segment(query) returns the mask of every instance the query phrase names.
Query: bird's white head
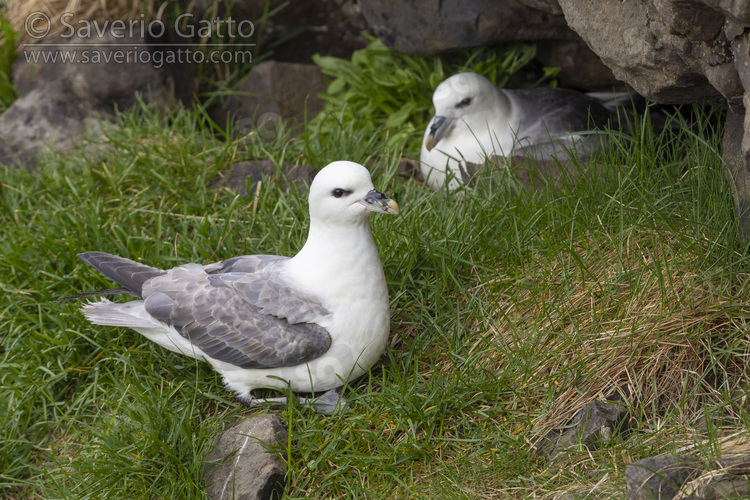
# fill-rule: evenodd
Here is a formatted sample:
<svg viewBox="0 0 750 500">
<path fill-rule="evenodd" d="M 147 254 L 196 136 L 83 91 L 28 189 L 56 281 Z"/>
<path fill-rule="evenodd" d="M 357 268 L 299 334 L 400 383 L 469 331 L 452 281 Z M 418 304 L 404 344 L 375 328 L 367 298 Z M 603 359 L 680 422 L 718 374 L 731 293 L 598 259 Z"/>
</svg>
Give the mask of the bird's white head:
<svg viewBox="0 0 750 500">
<path fill-rule="evenodd" d="M 437 115 L 456 117 L 471 113 L 473 110 L 482 109 L 483 98 L 492 96 L 496 88 L 487 78 L 475 73 L 459 73 L 448 78 L 438 85 L 433 95 L 433 102 Z"/>
<path fill-rule="evenodd" d="M 377 212 L 395 215 L 399 214 L 399 208 L 396 202 L 389 199 L 375 189 L 368 170 L 360 164 L 347 161 L 336 161 L 323 168 L 316 176 L 311 184 L 308 199 L 311 219 L 316 222 L 323 222 L 329 224 L 352 224 L 365 220 L 370 212 Z"/>
<path fill-rule="evenodd" d="M 454 123 L 462 117 L 492 109 L 499 90 L 486 78 L 475 73 L 459 73 L 448 78 L 438 85 L 433 95 L 433 103 L 435 107 L 435 116 L 432 121 L 425 137 L 425 146 L 429 152 L 445 135 L 449 133 Z"/>
</svg>

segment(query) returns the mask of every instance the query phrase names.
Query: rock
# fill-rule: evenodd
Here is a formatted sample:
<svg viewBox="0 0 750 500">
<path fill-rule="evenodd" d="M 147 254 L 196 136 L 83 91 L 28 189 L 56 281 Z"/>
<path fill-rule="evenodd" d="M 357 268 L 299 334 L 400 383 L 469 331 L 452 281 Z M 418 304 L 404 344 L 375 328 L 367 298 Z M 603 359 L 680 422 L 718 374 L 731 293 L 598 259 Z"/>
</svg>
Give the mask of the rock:
<svg viewBox="0 0 750 500">
<path fill-rule="evenodd" d="M 697 0 L 687 1 L 649 0 L 642 2 L 623 2 L 619 0 L 559 0 L 568 23 L 613 72 L 616 78 L 629 84 L 640 94 L 656 102 L 671 103 L 686 103 L 699 102 L 708 98 L 717 98 L 721 95 L 708 79 L 706 68 L 732 64 L 727 52 L 727 42 L 722 31 L 725 16 Z M 726 75 L 723 68 L 712 69 Z M 695 56 L 700 52 L 700 60 Z"/>
<path fill-rule="evenodd" d="M 561 9 L 557 0 L 517 0 L 521 3 L 531 8 L 546 12 L 552 14 L 562 14 L 562 9 Z"/>
<path fill-rule="evenodd" d="M 36 158 L 34 154 L 26 150 L 21 146 L 3 137 L 2 123 L 2 119 L 0 119 L 0 164 L 11 166 L 17 168 L 24 168 L 33 169 L 36 165 Z"/>
<path fill-rule="evenodd" d="M 750 144 L 744 145 L 745 129 L 746 118 L 744 113 L 737 113 L 730 108 L 727 112 L 725 123 L 725 128 L 723 140 L 723 158 L 726 165 L 726 173 L 728 180 L 733 187 L 732 191 L 735 215 L 739 220 L 739 228 L 746 241 L 750 239 L 750 164 L 750 155 L 747 150 Z"/>
<path fill-rule="evenodd" d="M 679 494 L 672 490 L 663 490 L 662 498 L 671 498 L 676 494 L 675 499 L 685 500 L 691 498 L 706 500 L 717 500 L 729 498 L 748 498 L 750 491 L 750 455 L 727 457 L 717 460 L 712 464 L 716 469 L 697 472 L 692 475 L 689 480 L 677 485 L 673 485 L 674 490 L 679 490 Z"/>
<path fill-rule="evenodd" d="M 732 498 L 738 499 L 750 497 L 750 476 L 745 475 L 736 477 L 723 477 L 707 485 L 702 497 L 706 500 L 720 500 Z"/>
<path fill-rule="evenodd" d="M 670 455 L 663 455 L 650 457 L 628 465 L 626 469 L 626 488 L 628 500 L 645 500 L 670 499 L 674 497 L 685 482 L 698 476 L 700 472 L 700 461 L 692 457 L 681 457 Z"/>
<path fill-rule="evenodd" d="M 726 174 L 732 187 L 735 214 L 739 221 L 739 228 L 745 241 L 750 241 L 750 112 L 750 53 L 750 34 L 744 32 L 733 40 L 733 51 L 737 56 L 737 66 L 740 70 L 738 74 L 744 91 L 739 100 L 728 99 L 728 106 L 723 143 L 723 155 L 727 168 Z"/>
<path fill-rule="evenodd" d="M 171 81 L 166 71 L 157 70 L 149 62 L 143 63 L 126 59 L 127 48 L 143 41 L 138 39 L 105 39 L 58 39 L 56 46 L 26 47 L 13 64 L 14 81 L 22 95 L 0 116 L 0 136 L 2 140 L 0 161 L 29 164 L 42 145 L 61 150 L 73 146 L 92 122 L 114 118 L 115 109 L 124 110 L 136 104 L 139 94 L 144 102 L 165 108 L 175 105 Z M 61 61 L 62 53 L 78 58 L 73 62 Z M 76 45 L 73 49 L 68 43 L 93 44 L 87 48 Z M 56 62 L 43 63 L 45 57 L 57 57 Z M 108 59 L 119 62 L 102 62 Z M 36 54 L 38 62 L 32 62 Z M 94 57 L 102 61 L 96 64 Z"/>
<path fill-rule="evenodd" d="M 738 70 L 750 71 L 734 60 L 733 40 L 745 31 L 727 21 L 727 12 L 699 0 L 649 0 L 642 2 L 622 2 L 618 0 L 591 1 L 587 0 L 560 0 L 560 4 L 569 24 L 613 72 L 615 77 L 631 86 L 640 94 L 655 102 L 675 104 L 700 102 L 707 99 L 721 104 L 721 98 L 737 102 L 743 93 Z"/>
<path fill-rule="evenodd" d="M 433 54 L 446 51 L 451 51 L 504 41 L 567 40 L 577 38 L 567 26 L 563 16 L 548 12 L 556 10 L 555 0 L 526 0 L 522 3 L 516 0 L 434 0 L 426 1 L 408 0 L 404 1 L 390 0 L 359 0 L 360 8 L 373 33 L 388 47 L 400 51 L 415 54 Z M 530 8 L 529 4 L 545 9 Z"/>
<path fill-rule="evenodd" d="M 311 64 L 287 63 L 272 61 L 265 61 L 254 67 L 246 79 L 237 87 L 236 92 L 220 110 L 212 110 L 212 118 L 220 125 L 226 124 L 228 115 L 236 120 L 241 130 L 246 132 L 260 128 L 263 134 L 275 134 L 280 120 L 293 123 L 302 123 L 306 108 L 308 120 L 316 116 L 322 108 L 324 103 L 316 94 L 326 92 L 326 84 L 318 66 Z"/>
<path fill-rule="evenodd" d="M 121 110 L 129 108 L 137 101 L 136 94 L 140 94 L 144 101 L 165 108 L 174 106 L 173 81 L 167 71 L 156 68 L 152 57 L 159 52 L 156 48 L 149 49 L 142 38 L 117 38 L 109 35 L 101 38 L 59 38 L 45 41 L 45 47 L 27 46 L 17 58 L 13 66 L 13 81 L 21 95 L 26 95 L 35 88 L 46 83 L 57 83 L 83 107 L 113 113 L 115 105 Z M 63 55 L 74 57 L 75 61 L 63 61 Z M 43 62 L 51 58 L 54 62 Z"/>
<path fill-rule="evenodd" d="M 551 458 L 558 459 L 566 450 L 580 446 L 593 447 L 597 441 L 609 441 L 613 433 L 620 430 L 628 413 L 628 407 L 623 403 L 598 400 L 594 400 L 576 414 L 571 421 L 570 426 L 566 429 L 555 439 L 551 440 L 545 448 L 546 453 Z"/>
<path fill-rule="evenodd" d="M 272 160 L 251 160 L 237 163 L 229 167 L 228 171 L 223 171 L 210 183 L 210 187 L 214 189 L 221 187 L 226 187 L 238 192 L 243 197 L 248 195 L 246 187 L 248 183 L 254 185 L 262 180 L 263 176 L 273 178 L 281 175 L 281 181 L 286 190 L 293 186 L 298 188 L 309 186 L 317 172 L 315 168 L 309 166 L 297 165 L 286 162 L 278 169 Z"/>
<path fill-rule="evenodd" d="M 730 20 L 742 23 L 750 24 L 750 3 L 739 1 L 717 0 L 700 0 L 706 5 L 715 9 L 720 10 L 725 13 Z"/>
<path fill-rule="evenodd" d="M 360 7 L 372 30 L 389 48 L 413 54 L 434 54 L 507 41 L 537 41 L 537 57 L 543 65 L 561 67 L 558 79 L 563 85 L 589 90 L 610 89 L 616 85 L 622 86 L 609 69 L 563 21 L 562 10 L 557 0 L 474 0 L 467 2 L 452 0 L 425 2 L 397 2 L 393 0 L 361 0 Z"/>
<path fill-rule="evenodd" d="M 355 0 L 319 0 L 314 2 L 287 2 L 277 9 L 275 4 L 271 7 L 277 11 L 264 22 L 262 37 L 258 38 L 260 54 L 272 51 L 273 60 L 288 62 L 309 62 L 313 54 L 329 55 L 348 59 L 354 51 L 366 47 L 367 39 L 362 35 L 368 28 Z M 248 20 L 253 22 L 259 29 L 268 0 L 237 0 L 232 2 L 231 17 L 236 20 Z M 204 2 L 206 6 L 213 6 L 215 2 Z M 200 18 L 200 12 L 195 14 Z"/>
<path fill-rule="evenodd" d="M 580 39 L 568 40 L 541 41 L 537 43 L 537 58 L 544 66 L 553 67 L 559 67 L 560 71 L 556 78 L 562 87 L 590 90 L 605 90 L 610 91 L 614 89 L 624 90 L 624 84 L 614 76 L 611 69 L 605 65 L 599 57 Z"/>
<path fill-rule="evenodd" d="M 205 492 L 213 500 L 241 499 L 246 500 L 262 500 L 282 497 L 285 485 L 285 469 L 278 457 L 266 451 L 266 445 L 276 445 L 285 441 L 288 433 L 276 415 L 259 415 L 241 421 L 217 436 L 212 449 L 206 457 L 203 476 L 208 485 Z"/>
<path fill-rule="evenodd" d="M 0 117 L 0 136 L 9 151 L 0 161 L 7 164 L 15 163 L 16 166 L 31 166 L 40 147 L 47 145 L 56 149 L 66 149 L 72 146 L 77 138 L 84 134 L 86 124 L 87 114 L 86 106 L 74 98 L 70 98 L 70 92 L 61 85 L 54 82 L 46 82 L 16 100 Z"/>
</svg>

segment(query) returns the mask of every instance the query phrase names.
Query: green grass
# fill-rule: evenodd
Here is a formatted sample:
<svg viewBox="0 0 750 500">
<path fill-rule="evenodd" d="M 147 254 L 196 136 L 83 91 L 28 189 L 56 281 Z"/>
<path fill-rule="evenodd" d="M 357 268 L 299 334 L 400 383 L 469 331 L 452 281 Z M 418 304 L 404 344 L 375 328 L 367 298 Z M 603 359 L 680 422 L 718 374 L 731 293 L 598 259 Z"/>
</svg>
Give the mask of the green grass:
<svg viewBox="0 0 750 500">
<path fill-rule="evenodd" d="M 17 35 L 13 30 L 5 15 L 4 8 L 0 7 L 0 113 L 8 108 L 16 98 L 17 93 L 13 85 L 11 68 L 16 56 L 15 52 Z"/>
<path fill-rule="evenodd" d="M 247 199 L 205 187 L 218 170 L 255 156 L 322 166 L 336 158 L 368 163 L 377 188 L 396 197 L 403 209 L 401 218 L 372 217 L 391 296 L 393 336 L 380 363 L 345 390 L 352 407 L 345 415 L 319 416 L 295 405 L 276 411 L 290 431 L 290 445 L 277 451 L 288 468 L 288 498 L 366 497 L 371 498 L 552 498 L 561 492 L 585 489 L 624 499 L 624 470 L 629 462 L 695 442 L 697 454 L 707 460 L 721 453 L 720 437 L 750 428 L 750 413 L 736 395 L 747 388 L 748 261 L 732 213 L 731 194 L 724 175 L 715 116 L 703 113 L 695 125 L 652 140 L 648 122 L 633 138 L 611 135 L 617 146 L 600 158 L 601 168 L 531 192 L 519 190 L 512 174 L 475 192 L 452 198 L 398 176 L 395 169 L 408 138 L 397 141 L 372 125 L 330 122 L 339 134 L 308 134 L 294 141 L 287 138 L 220 140 L 199 111 L 185 110 L 169 116 L 138 108 L 121 116 L 102 141 L 89 141 L 73 151 L 43 157 L 36 173 L 3 168 L 0 186 L 0 285 L 4 299 L 0 316 L 0 492 L 8 498 L 202 498 L 201 461 L 218 427 L 238 415 L 247 413 L 209 367 L 158 348 L 133 331 L 87 324 L 73 303 L 52 302 L 63 295 L 110 286 L 106 279 L 77 262 L 75 253 L 94 249 L 128 256 L 162 268 L 185 262 L 208 262 L 244 253 L 294 254 L 306 240 L 306 196 L 267 178 Z M 631 410 L 630 429 L 595 449 L 574 451 L 561 464 L 548 464 L 533 448 L 548 430 L 562 426 L 588 400 L 628 380 L 639 397 Z M 704 407 L 710 418 L 705 436 L 691 429 Z"/>
</svg>

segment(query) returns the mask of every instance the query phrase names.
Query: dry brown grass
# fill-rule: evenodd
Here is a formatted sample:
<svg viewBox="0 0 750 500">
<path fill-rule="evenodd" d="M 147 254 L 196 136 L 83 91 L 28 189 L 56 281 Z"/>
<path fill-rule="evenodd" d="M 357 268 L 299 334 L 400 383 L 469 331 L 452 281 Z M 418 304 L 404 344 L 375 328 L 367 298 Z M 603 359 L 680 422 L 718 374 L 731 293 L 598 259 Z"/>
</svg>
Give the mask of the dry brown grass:
<svg viewBox="0 0 750 500">
<path fill-rule="evenodd" d="M 72 17 L 65 19 L 70 24 L 77 27 L 77 20 L 84 20 L 101 22 L 119 19 L 126 20 L 138 20 L 145 19 L 145 23 L 153 19 L 159 19 L 167 3 L 159 3 L 147 0 L 8 0 L 7 9 L 7 18 L 18 35 L 17 48 L 26 43 L 35 43 L 43 40 L 30 37 L 25 28 L 25 23 L 33 13 L 40 12 L 46 15 L 51 22 L 51 30 L 45 39 L 50 39 L 60 34 L 65 28 L 61 22 L 61 16 L 66 13 L 71 13 Z"/>
<path fill-rule="evenodd" d="M 576 247 L 574 251 L 538 258 L 528 266 L 528 273 L 519 278 L 500 276 L 494 283 L 483 285 L 493 288 L 492 318 L 477 326 L 494 348 L 488 350 L 488 367 L 497 371 L 514 370 L 518 372 L 516 380 L 524 380 L 516 390 L 517 399 L 507 402 L 509 409 L 528 412 L 537 437 L 543 436 L 548 430 L 565 424 L 592 399 L 612 396 L 616 392 L 625 392 L 629 404 L 639 406 L 647 419 L 657 418 L 660 411 L 679 405 L 686 420 L 698 418 L 707 397 L 715 399 L 741 385 L 750 385 L 745 360 L 750 351 L 750 343 L 746 335 L 750 310 L 748 304 L 732 302 L 728 283 L 722 282 L 721 272 L 700 274 L 693 270 L 707 268 L 693 261 L 696 252 L 684 249 L 675 237 L 651 231 L 631 235 L 622 246 L 590 242 Z M 716 354 L 731 345 L 725 354 Z"/>
</svg>

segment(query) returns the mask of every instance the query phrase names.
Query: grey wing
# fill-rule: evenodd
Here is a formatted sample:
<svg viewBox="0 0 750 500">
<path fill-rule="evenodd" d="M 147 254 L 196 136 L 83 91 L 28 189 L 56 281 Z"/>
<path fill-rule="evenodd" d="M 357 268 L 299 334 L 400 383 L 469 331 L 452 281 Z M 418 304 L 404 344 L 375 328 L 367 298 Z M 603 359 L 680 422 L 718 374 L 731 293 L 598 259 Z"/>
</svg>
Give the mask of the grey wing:
<svg viewBox="0 0 750 500">
<path fill-rule="evenodd" d="M 584 152 L 595 147 L 598 142 L 595 136 L 570 135 L 570 133 L 592 130 L 607 124 L 611 116 L 598 100 L 576 91 L 561 89 L 530 89 L 524 90 L 507 91 L 521 115 L 521 123 L 516 137 L 521 148 L 537 157 L 562 152 L 576 144 L 583 147 Z"/>
<path fill-rule="evenodd" d="M 216 274 L 236 272 L 247 273 L 254 273 L 271 269 L 276 267 L 283 262 L 288 260 L 288 257 L 272 255 L 246 255 L 231 258 L 204 266 L 204 270 L 210 274 Z"/>
<path fill-rule="evenodd" d="M 208 279 L 216 287 L 226 286 L 231 287 L 246 300 L 259 308 L 262 313 L 286 319 L 292 323 L 309 322 L 328 315 L 329 311 L 315 298 L 287 285 L 279 273 L 266 272 L 253 275 L 248 275 L 240 273 L 226 273 L 218 275 L 212 275 Z"/>
<path fill-rule="evenodd" d="M 285 318 L 294 323 L 311 321 L 315 318 L 324 316 L 329 313 L 319 302 L 289 286 L 285 284 L 280 272 L 285 262 L 290 261 L 288 257 L 272 255 L 248 255 L 230 258 L 204 267 L 205 272 L 212 275 L 209 279 L 217 286 L 222 282 L 233 287 L 242 292 L 249 301 L 261 308 L 263 313 Z M 249 275 L 258 275 L 254 277 Z"/>
<path fill-rule="evenodd" d="M 121 285 L 124 291 L 141 298 L 142 288 L 145 282 L 154 277 L 165 275 L 167 271 L 156 268 L 139 263 L 126 258 L 113 255 L 102 252 L 87 252 L 76 255 L 80 260 L 93 267 L 106 276 Z M 116 292 L 121 289 L 111 289 L 103 292 Z M 100 292 L 92 292 L 89 294 L 100 294 Z"/>
<path fill-rule="evenodd" d="M 255 275 L 243 276 L 238 273 L 231 273 L 223 275 L 207 275 L 199 265 L 177 268 L 167 276 L 151 280 L 148 284 L 148 290 L 144 290 L 146 310 L 156 318 L 172 325 L 187 339 L 211 357 L 243 368 L 273 368 L 298 365 L 321 356 L 330 348 L 331 338 L 327 331 L 319 325 L 311 322 L 297 322 L 265 312 L 263 307 L 253 302 L 252 295 L 245 292 L 247 282 L 265 281 L 263 277 Z M 293 304 L 300 300 L 297 296 L 288 300 Z M 279 310 L 292 306 L 278 306 Z M 279 292 L 283 302 L 284 293 Z"/>
<path fill-rule="evenodd" d="M 603 105 L 601 101 L 577 91 L 566 89 L 550 89 L 526 89 L 505 91 L 513 104 L 518 107 L 521 117 L 522 126 L 530 127 L 543 122 L 550 133 L 563 133 L 569 131 L 577 131 L 588 130 L 606 125 L 612 115 Z"/>
</svg>

